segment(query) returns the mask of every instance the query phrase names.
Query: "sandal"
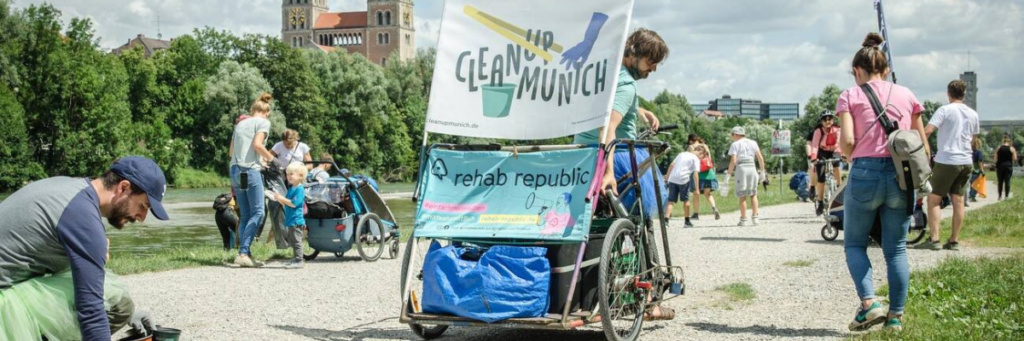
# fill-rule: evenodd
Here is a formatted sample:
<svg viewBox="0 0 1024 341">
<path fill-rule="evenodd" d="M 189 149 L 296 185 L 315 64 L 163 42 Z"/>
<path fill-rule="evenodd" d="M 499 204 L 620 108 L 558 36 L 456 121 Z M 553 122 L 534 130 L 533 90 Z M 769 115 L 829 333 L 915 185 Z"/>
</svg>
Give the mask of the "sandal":
<svg viewBox="0 0 1024 341">
<path fill-rule="evenodd" d="M 675 316 L 675 312 L 674 309 L 664 306 L 656 306 L 644 312 L 644 320 L 646 321 L 669 320 L 673 320 Z M 655 313 L 656 310 L 659 313 Z"/>
</svg>

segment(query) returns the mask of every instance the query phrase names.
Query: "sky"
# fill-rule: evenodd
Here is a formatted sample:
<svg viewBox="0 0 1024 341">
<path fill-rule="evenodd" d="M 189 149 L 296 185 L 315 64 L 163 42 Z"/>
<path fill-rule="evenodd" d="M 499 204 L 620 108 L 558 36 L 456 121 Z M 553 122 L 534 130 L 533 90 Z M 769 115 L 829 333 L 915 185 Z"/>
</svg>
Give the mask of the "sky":
<svg viewBox="0 0 1024 341">
<path fill-rule="evenodd" d="M 663 90 L 685 95 L 692 103 L 704 103 L 725 94 L 771 102 L 800 102 L 801 106 L 830 83 L 845 89 L 855 85 L 849 72 L 851 60 L 867 32 L 878 31 L 872 0 L 738 0 L 716 1 L 636 0 L 632 26 L 654 29 L 667 41 L 671 56 L 650 78 L 639 83 L 640 95 L 651 98 Z M 1024 119 L 1024 109 L 1016 104 L 1024 102 L 1024 0 L 887 0 L 885 4 L 897 82 L 910 88 L 922 102 L 928 100 L 946 103 L 945 86 L 966 70 L 977 72 L 979 80 L 978 109 L 982 120 Z M 157 14 L 164 39 L 192 32 L 193 28 L 208 26 L 238 34 L 251 33 L 280 35 L 281 0 L 229 0 L 207 1 L 157 0 L 47 0 L 62 12 L 65 23 L 73 17 L 91 17 L 102 47 L 114 49 L 140 33 L 152 38 L 157 35 Z M 415 0 L 416 46 L 423 48 L 436 46 L 443 5 L 443 0 Z M 329 0 L 331 11 L 365 11 L 366 0 Z M 44 1 L 14 0 L 14 7 L 21 8 Z"/>
</svg>

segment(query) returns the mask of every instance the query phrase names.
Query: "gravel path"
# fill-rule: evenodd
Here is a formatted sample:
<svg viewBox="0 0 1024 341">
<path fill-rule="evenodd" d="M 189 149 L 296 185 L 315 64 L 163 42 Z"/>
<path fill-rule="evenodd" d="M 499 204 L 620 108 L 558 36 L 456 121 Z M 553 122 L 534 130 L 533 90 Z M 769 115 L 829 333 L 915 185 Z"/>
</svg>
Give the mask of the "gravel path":
<svg viewBox="0 0 1024 341">
<path fill-rule="evenodd" d="M 696 222 L 696 228 L 682 230 L 682 221 L 671 221 L 670 236 L 676 264 L 683 264 L 688 277 L 688 295 L 665 304 L 677 310 L 676 320 L 645 323 L 642 340 L 758 340 L 766 339 L 831 340 L 848 336 L 846 325 L 856 309 L 857 298 L 846 268 L 841 236 L 836 242 L 824 242 L 819 235 L 821 220 L 813 216 L 813 206 L 805 202 L 764 208 L 761 227 L 736 227 L 738 213 L 725 214 L 718 222 L 707 216 Z M 187 340 L 413 340 L 417 337 L 397 321 L 400 260 L 383 259 L 373 263 L 361 262 L 354 251 L 341 260 L 329 255 L 308 263 L 305 269 L 296 271 L 210 267 L 124 276 L 138 307 L 152 311 L 157 322 L 182 329 Z M 494 341 L 507 340 L 604 340 L 599 328 L 565 332 L 451 328 L 442 339 Z M 961 252 L 909 250 L 911 269 L 930 267 L 950 255 L 974 256 L 1001 253 L 1006 250 L 967 247 Z M 731 283 L 748 283 L 756 293 L 756 299 L 742 303 L 731 302 L 714 288 Z M 875 246 L 868 251 L 875 268 L 876 287 L 884 284 L 885 273 L 881 250 Z M 790 267 L 782 263 L 801 260 L 814 261 L 809 267 Z M 981 207 L 989 201 L 974 203 L 970 209 Z"/>
</svg>

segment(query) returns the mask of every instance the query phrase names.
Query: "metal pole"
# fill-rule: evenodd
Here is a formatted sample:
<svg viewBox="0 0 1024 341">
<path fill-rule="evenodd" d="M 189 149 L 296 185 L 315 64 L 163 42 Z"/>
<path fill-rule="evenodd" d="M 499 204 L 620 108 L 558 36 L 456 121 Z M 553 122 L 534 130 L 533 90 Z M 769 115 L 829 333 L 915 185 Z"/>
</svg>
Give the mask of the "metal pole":
<svg viewBox="0 0 1024 341">
<path fill-rule="evenodd" d="M 585 253 L 587 242 L 585 241 L 580 244 L 580 246 L 570 286 L 563 310 L 562 321 L 563 327 L 567 323 L 573 297 L 575 292 L 576 284 L 580 274 L 583 260 Z"/>
</svg>

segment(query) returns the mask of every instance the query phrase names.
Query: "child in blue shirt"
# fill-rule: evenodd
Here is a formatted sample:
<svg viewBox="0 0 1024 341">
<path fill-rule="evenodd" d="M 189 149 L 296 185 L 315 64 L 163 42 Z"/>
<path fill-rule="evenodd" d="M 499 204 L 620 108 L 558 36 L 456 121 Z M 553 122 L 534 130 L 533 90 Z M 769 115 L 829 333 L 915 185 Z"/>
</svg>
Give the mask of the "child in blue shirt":
<svg viewBox="0 0 1024 341">
<path fill-rule="evenodd" d="M 303 258 L 303 253 L 302 238 L 305 227 L 305 221 L 303 215 L 303 207 L 305 199 L 305 192 L 303 184 L 308 171 L 305 165 L 301 162 L 293 162 L 286 167 L 286 178 L 291 187 L 284 197 L 279 193 L 275 193 L 275 200 L 284 206 L 285 224 L 287 231 L 285 238 L 294 251 L 294 258 L 285 265 L 285 269 L 300 269 L 304 267 Z"/>
</svg>

